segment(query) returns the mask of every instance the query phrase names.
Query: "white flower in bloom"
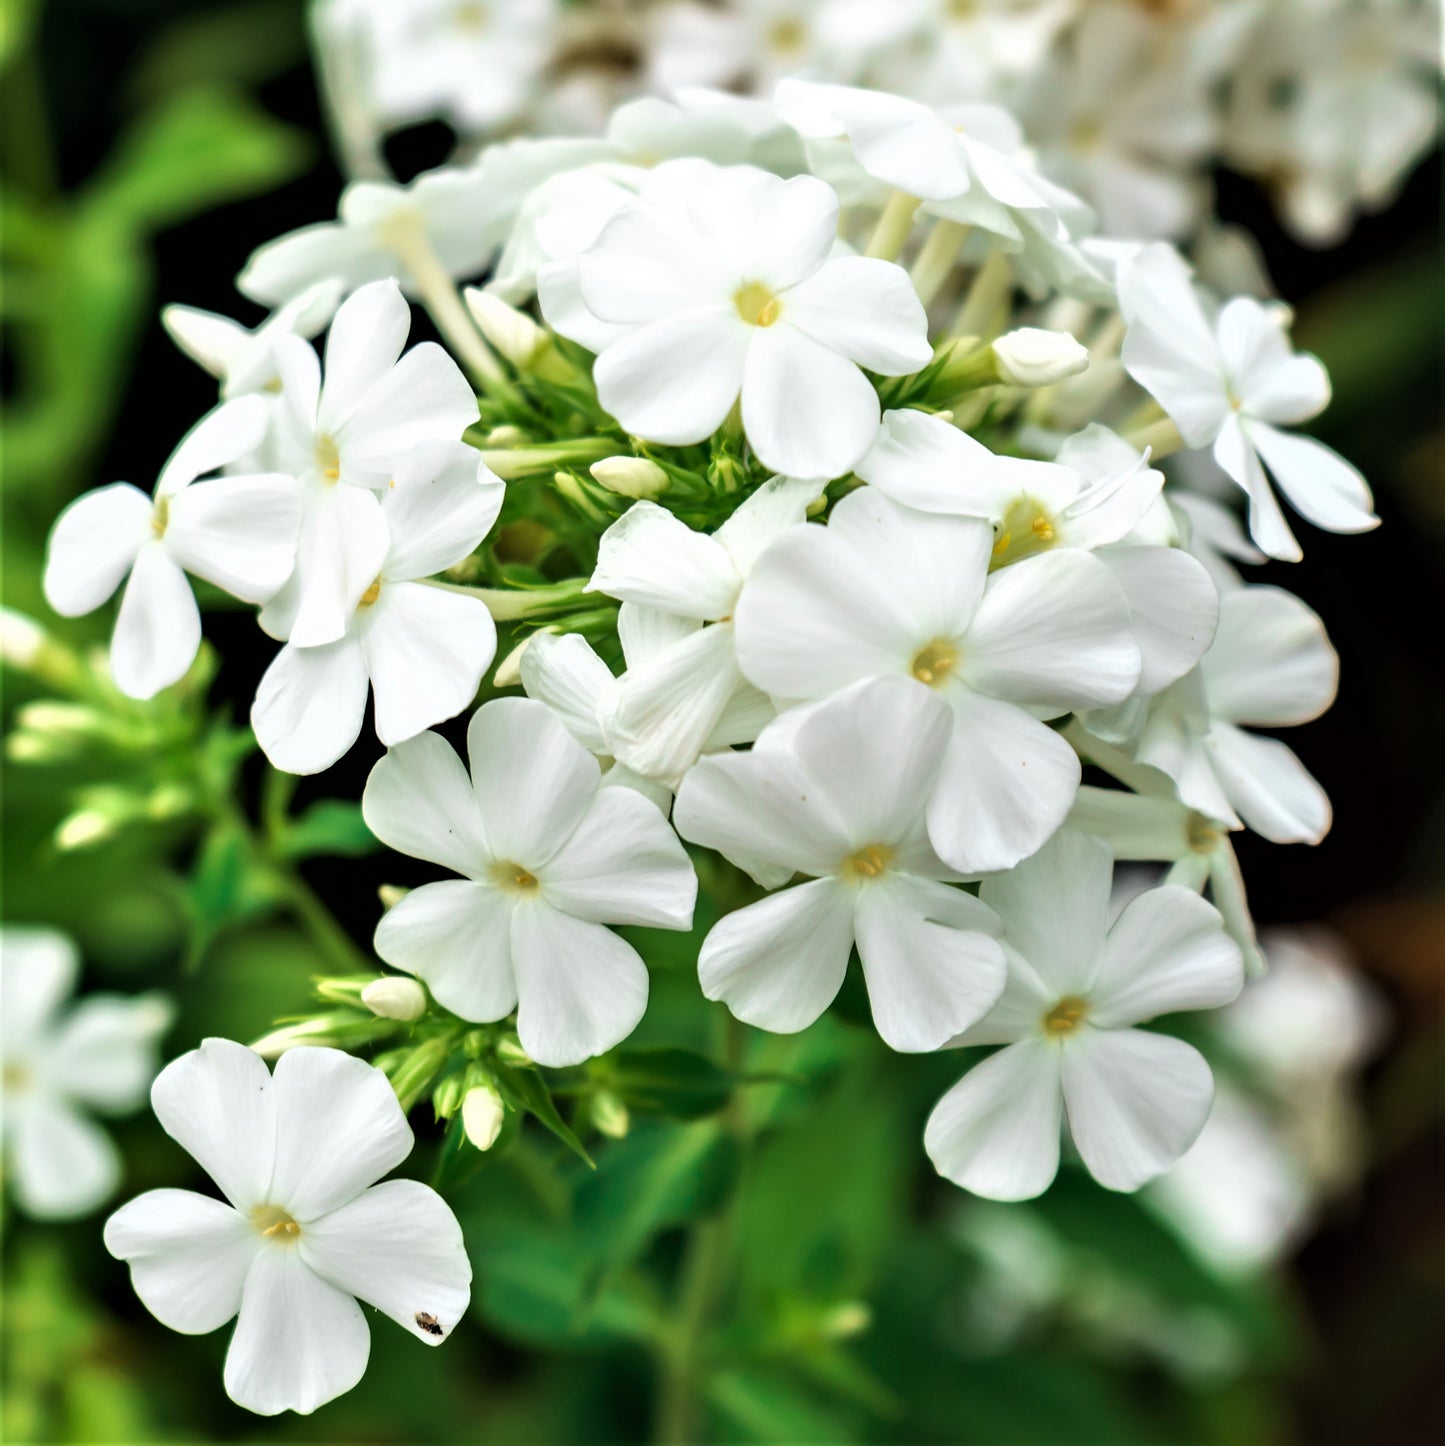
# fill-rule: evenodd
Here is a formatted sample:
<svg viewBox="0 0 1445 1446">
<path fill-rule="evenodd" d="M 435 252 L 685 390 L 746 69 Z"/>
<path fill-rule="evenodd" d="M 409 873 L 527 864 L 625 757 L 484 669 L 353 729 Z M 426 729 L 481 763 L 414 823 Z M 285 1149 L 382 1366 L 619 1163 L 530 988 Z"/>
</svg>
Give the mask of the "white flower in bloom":
<svg viewBox="0 0 1445 1446">
<path fill-rule="evenodd" d="M 1004 922 L 1008 980 L 997 1008 L 956 1042 L 1007 1046 L 972 1069 L 935 1107 L 925 1131 L 925 1149 L 941 1174 L 977 1194 L 1004 1201 L 1031 1198 L 1046 1189 L 1058 1169 L 1062 1116 L 1089 1171 L 1107 1188 L 1131 1191 L 1168 1169 L 1197 1138 L 1208 1116 L 1214 1087 L 1209 1066 L 1197 1050 L 1176 1038 L 1132 1028 L 1161 1014 L 1218 1007 L 1238 995 L 1242 982 L 1240 951 L 1224 932 L 1218 912 L 1192 892 L 1169 884 L 1140 894 L 1108 927 L 1111 871 L 1110 851 L 1101 841 L 1065 831 L 1014 871 L 985 880 L 980 896 Z"/>
<path fill-rule="evenodd" d="M 363 799 L 363 815 L 374 834 L 393 849 L 452 869 L 464 878 L 413 889 L 383 917 L 376 932 L 375 951 L 390 965 L 422 977 L 437 1000 L 464 1019 L 491 1023 L 515 1010 L 522 1048 L 542 1065 L 568 1066 L 609 1049 L 632 1032 L 646 1008 L 649 975 L 637 951 L 603 925 L 624 923 L 687 930 L 696 898 L 696 875 L 675 835 L 654 805 L 628 788 L 601 789 L 599 764 L 542 703 L 509 697 L 485 704 L 472 718 L 468 731 L 471 778 L 451 748 L 438 736 L 427 732 L 389 751 L 370 774 Z"/>
<path fill-rule="evenodd" d="M 0 931 L 0 1063 L 3 1067 L 4 1160 L 7 1182 L 20 1209 L 30 1216 L 47 1219 L 69 1218 L 90 1212 L 111 1194 L 121 1176 L 121 1158 L 106 1133 L 88 1117 L 90 1111 L 121 1115 L 139 1108 L 157 1068 L 156 1045 L 173 1017 L 169 1000 L 156 993 L 129 998 L 95 993 L 62 1014 L 62 1004 L 73 990 L 80 965 L 69 938 L 47 929 L 6 924 Z"/>
<path fill-rule="evenodd" d="M 681 836 L 719 851 L 765 885 L 778 886 L 799 871 L 813 880 L 732 913 L 713 927 L 702 947 L 698 972 L 707 998 L 724 1001 L 740 1020 L 775 1032 L 796 1032 L 817 1020 L 842 985 L 852 947 L 858 949 L 877 1030 L 892 1049 L 932 1051 L 979 1019 L 999 998 L 1005 974 L 996 920 L 977 899 L 940 881 L 959 878 L 933 853 L 924 820 L 950 742 L 950 712 L 936 696 L 901 677 L 862 681 L 824 703 L 779 719 L 747 754 L 724 753 L 704 759 L 687 773 L 673 815 Z"/>
<path fill-rule="evenodd" d="M 933 846 L 951 866 L 969 875 L 1008 867 L 1037 850 L 1064 819 L 1079 783 L 1080 765 L 1071 747 L 1039 718 L 1120 701 L 1134 691 L 1141 667 L 1125 597 L 1106 565 L 1075 548 L 1041 553 L 989 575 L 994 529 L 982 519 L 927 514 L 904 507 L 868 486 L 837 503 L 826 527 L 809 524 L 785 532 L 756 563 L 737 606 L 737 656 L 745 677 L 777 699 L 818 700 L 862 678 L 892 675 L 911 677 L 939 692 L 952 709 L 955 723 L 927 820 Z"/>
<path fill-rule="evenodd" d="M 379 1070 L 336 1049 L 293 1048 L 269 1071 L 259 1054 L 237 1043 L 213 1038 L 166 1066 L 150 1091 L 157 1120 L 215 1181 L 226 1201 L 180 1188 L 151 1190 L 123 1206 L 106 1223 L 108 1251 L 129 1264 L 135 1293 L 159 1321 L 182 1334 L 208 1334 L 237 1317 L 225 1362 L 225 1391 L 234 1402 L 258 1414 L 309 1413 L 355 1386 L 366 1369 L 371 1339 L 362 1300 L 431 1346 L 448 1338 L 466 1312 L 472 1274 L 457 1218 L 434 1190 L 412 1179 L 374 1183 L 408 1157 L 415 1141 L 389 1082 Z"/>
<path fill-rule="evenodd" d="M 288 642 L 263 675 L 250 717 L 258 742 L 274 767 L 296 773 L 317 773 L 338 760 L 357 739 L 365 714 L 368 686 L 374 696 L 376 733 L 390 747 L 460 712 L 472 702 L 495 652 L 495 625 L 483 600 L 424 582 L 470 555 L 489 531 L 503 502 L 504 486 L 469 445 L 457 442 L 418 447 L 381 503 L 383 551 L 377 556 L 372 581 L 361 597 L 342 638 L 311 648 Z"/>
<path fill-rule="evenodd" d="M 341 283 L 327 279 L 305 289 L 277 309 L 259 326 L 252 330 L 227 317 L 192 307 L 172 305 L 162 309 L 161 320 L 177 347 L 220 381 L 222 399 L 280 389 L 281 379 L 274 351 L 274 341 L 282 335 L 294 335 L 309 340 L 321 331 L 330 321 L 341 298 Z"/>
<path fill-rule="evenodd" d="M 383 279 L 396 279 L 410 292 L 424 287 L 427 279 L 416 267 L 426 268 L 431 256 L 451 278 L 466 278 L 482 271 L 500 244 L 521 197 L 499 186 L 483 166 L 445 168 L 423 174 L 405 186 L 379 181 L 355 181 L 342 192 L 337 221 L 312 224 L 263 245 L 253 253 L 237 279 L 237 287 L 249 298 L 268 306 L 286 303 L 317 284 L 334 278 L 349 292 Z"/>
<path fill-rule="evenodd" d="M 579 292 L 590 313 L 619 330 L 595 362 L 599 399 L 628 431 L 658 442 L 680 445 L 704 441 L 718 429 L 740 397 L 743 428 L 760 462 L 778 473 L 801 477 L 839 476 L 849 470 L 870 445 L 880 417 L 877 395 L 861 368 L 892 376 L 922 368 L 931 357 L 924 311 L 902 268 L 868 258 L 830 256 L 837 236 L 838 198 L 826 184 L 806 175 L 784 180 L 758 169 L 689 160 L 663 163 L 644 180 L 638 200 L 611 219 L 579 261 Z"/>
<path fill-rule="evenodd" d="M 374 282 L 352 295 L 338 310 L 327 339 L 324 376 L 314 348 L 297 338 L 279 337 L 275 347 L 285 388 L 272 442 L 279 467 L 301 481 L 304 511 L 295 574 L 261 614 L 261 625 L 273 636 L 306 648 L 342 638 L 364 593 L 375 581 L 386 546 L 386 529 L 376 491 L 390 488 L 405 472 L 416 447 L 457 441 L 478 415 L 475 394 L 455 362 L 440 346 L 426 341 L 402 355 L 411 320 L 410 311 L 394 280 Z"/>
<path fill-rule="evenodd" d="M 1323 530 L 1345 533 L 1365 532 L 1378 525 L 1369 489 L 1357 470 L 1323 443 L 1278 429 L 1312 419 L 1326 407 L 1330 396 L 1328 375 L 1314 356 L 1292 352 L 1281 315 L 1251 298 L 1237 297 L 1226 304 L 1211 325 L 1183 260 L 1170 246 L 1159 244 L 1147 247 L 1120 269 L 1119 300 L 1128 328 L 1121 355 L 1128 372 L 1169 413 L 1189 447 L 1212 446 L 1215 460 L 1249 496 L 1251 536 L 1267 554 L 1282 560 L 1298 560 L 1302 554 L 1265 475 L 1266 467 L 1296 510 Z"/>
<path fill-rule="evenodd" d="M 608 752 L 642 775 L 675 785 L 708 746 L 751 741 L 776 712 L 766 697 L 745 680 L 737 665 L 732 621 L 749 572 L 756 560 L 779 535 L 805 521 L 807 507 L 821 494 L 820 483 L 778 478 L 763 485 L 711 536 L 694 531 L 656 503 L 638 502 L 604 534 L 589 589 L 622 600 L 626 614 L 618 627 L 640 643 L 647 657 L 630 652 L 627 672 L 611 692 L 603 726 Z"/>
<path fill-rule="evenodd" d="M 1248 587 L 1224 594 L 1214 643 L 1197 668 L 1154 700 L 1136 751 L 1137 760 L 1157 768 L 1176 782 L 1181 800 L 1210 817 L 1234 826 L 1240 822 L 1275 843 L 1319 842 L 1331 825 L 1331 808 L 1325 793 L 1285 743 L 1245 731 L 1246 727 L 1280 728 L 1309 722 L 1328 709 L 1337 692 L 1339 660 L 1317 615 L 1295 596 L 1275 587 Z"/>
<path fill-rule="evenodd" d="M 49 538 L 44 579 L 45 598 L 60 615 L 74 617 L 93 612 L 125 584 L 109 654 L 116 685 L 131 698 L 147 699 L 182 678 L 194 659 L 201 640 L 200 614 L 186 573 L 195 575 L 249 603 L 265 603 L 285 584 L 293 569 L 303 501 L 292 477 L 272 474 L 225 476 L 196 481 L 256 451 L 265 435 L 268 411 L 259 397 L 244 397 L 219 405 L 188 433 L 162 469 L 152 497 L 128 483 L 115 483 L 86 494 L 63 509 Z"/>
<path fill-rule="evenodd" d="M 1065 441 L 1054 464 L 992 455 L 984 446 L 941 418 L 906 409 L 888 413 L 876 447 L 857 469 L 858 475 L 903 504 L 922 510 L 988 518 L 996 529 L 991 567 L 1005 566 L 1031 555 L 1064 547 L 1092 551 L 1110 570 L 1129 602 L 1132 628 L 1141 653 L 1140 694 L 1154 694 L 1193 668 L 1210 644 L 1218 616 L 1218 593 L 1205 568 L 1189 554 L 1170 547 L 1141 545 L 1135 535 L 1157 505 L 1164 477 L 1123 440 L 1097 423 Z"/>
</svg>

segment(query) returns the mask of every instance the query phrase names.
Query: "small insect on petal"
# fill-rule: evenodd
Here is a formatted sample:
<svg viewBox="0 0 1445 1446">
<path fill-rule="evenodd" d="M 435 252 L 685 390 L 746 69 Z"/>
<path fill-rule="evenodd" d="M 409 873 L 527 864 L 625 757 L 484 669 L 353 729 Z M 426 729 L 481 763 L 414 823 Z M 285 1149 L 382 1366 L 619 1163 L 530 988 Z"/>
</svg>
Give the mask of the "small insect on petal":
<svg viewBox="0 0 1445 1446">
<path fill-rule="evenodd" d="M 444 1334 L 444 1329 L 435 1316 L 429 1313 L 420 1311 L 415 1314 L 416 1325 L 429 1334 L 440 1337 Z"/>
</svg>

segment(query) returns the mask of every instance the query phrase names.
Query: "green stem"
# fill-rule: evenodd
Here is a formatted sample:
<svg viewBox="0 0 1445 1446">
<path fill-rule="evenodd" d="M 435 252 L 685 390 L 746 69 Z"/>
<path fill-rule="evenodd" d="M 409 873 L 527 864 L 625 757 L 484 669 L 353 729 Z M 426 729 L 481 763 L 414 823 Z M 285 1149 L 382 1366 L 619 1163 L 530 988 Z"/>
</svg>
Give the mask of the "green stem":
<svg viewBox="0 0 1445 1446">
<path fill-rule="evenodd" d="M 918 254 L 911 272 L 915 290 L 924 306 L 929 306 L 949 276 L 970 229 L 967 225 L 942 218 L 937 221 Z"/>
<path fill-rule="evenodd" d="M 1149 449 L 1152 461 L 1157 461 L 1182 449 L 1186 445 L 1174 420 L 1167 418 L 1125 435 L 1125 440 L 1139 452 Z"/>
<path fill-rule="evenodd" d="M 919 204 L 918 198 L 902 191 L 894 191 L 880 216 L 864 254 L 873 259 L 894 260 L 899 255 L 912 229 L 913 218 Z"/>
</svg>

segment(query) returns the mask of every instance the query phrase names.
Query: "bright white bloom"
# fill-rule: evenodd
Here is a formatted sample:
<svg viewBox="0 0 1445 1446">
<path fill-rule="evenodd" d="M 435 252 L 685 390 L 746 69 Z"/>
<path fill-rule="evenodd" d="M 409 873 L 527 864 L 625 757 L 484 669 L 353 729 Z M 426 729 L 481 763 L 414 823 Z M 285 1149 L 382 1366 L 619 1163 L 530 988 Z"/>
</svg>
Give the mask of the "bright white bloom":
<svg viewBox="0 0 1445 1446">
<path fill-rule="evenodd" d="M 841 476 L 859 460 L 872 440 L 880 417 L 877 395 L 861 367 L 889 376 L 910 373 L 930 360 L 926 318 L 905 272 L 890 263 L 853 256 L 830 256 L 837 237 L 838 201 L 830 187 L 810 176 L 780 179 L 756 168 L 687 160 L 661 164 L 644 180 L 637 201 L 612 218 L 579 261 L 580 297 L 594 317 L 618 328 L 594 366 L 600 401 L 627 430 L 650 440 L 677 445 L 701 442 L 717 431 L 740 398 L 743 428 L 757 457 L 774 472 L 801 477 Z M 544 313 L 559 330 L 567 326 L 550 313 L 543 294 Z"/>
<path fill-rule="evenodd" d="M 1250 497 L 1250 534 L 1269 556 L 1295 562 L 1302 554 L 1265 476 L 1266 466 L 1295 509 L 1323 530 L 1344 533 L 1364 532 L 1378 526 L 1369 489 L 1359 471 L 1322 443 L 1278 429 L 1310 420 L 1327 406 L 1331 392 L 1324 368 L 1314 356 L 1292 352 L 1281 315 L 1253 299 L 1239 296 L 1226 304 L 1211 324 L 1182 259 L 1169 245 L 1148 246 L 1121 269 L 1118 301 L 1129 328 L 1121 352 L 1126 369 L 1170 415 L 1189 447 L 1212 446 L 1216 461 Z"/>
<path fill-rule="evenodd" d="M 410 310 L 395 282 L 386 279 L 361 288 L 339 308 L 327 338 L 325 376 L 313 347 L 295 337 L 280 337 L 275 344 L 284 386 L 273 441 L 278 466 L 301 481 L 304 512 L 295 572 L 261 615 L 261 624 L 274 637 L 309 648 L 342 638 L 364 593 L 375 580 L 388 542 L 377 492 L 406 477 L 416 447 L 455 443 L 478 415 L 475 393 L 454 361 L 440 346 L 426 341 L 402 355 L 411 320 Z"/>
<path fill-rule="evenodd" d="M 252 330 L 227 317 L 192 307 L 172 305 L 162 309 L 161 320 L 178 348 L 220 381 L 222 399 L 279 389 L 281 380 L 273 345 L 278 336 L 293 335 L 310 340 L 329 323 L 341 298 L 341 283 L 328 279 L 310 286 L 278 308 L 260 325 Z"/>
<path fill-rule="evenodd" d="M 112 1193 L 121 1176 L 121 1159 L 109 1136 L 89 1116 L 90 1111 L 122 1115 L 140 1107 L 157 1067 L 157 1042 L 173 1019 L 170 1001 L 157 992 L 128 998 L 110 994 L 91 994 L 64 1013 L 61 1006 L 73 991 L 80 968 L 75 946 L 65 935 L 45 928 L 7 925 L 0 929 L 0 1064 L 3 1068 L 4 1165 L 7 1184 L 20 1210 L 40 1219 L 68 1219 L 91 1211 Z"/>
<path fill-rule="evenodd" d="M 1011 331 L 993 342 L 991 349 L 1002 380 L 1011 385 L 1023 387 L 1040 387 L 1053 385 L 1086 370 L 1089 365 L 1089 353 L 1071 334 L 1032 327 L 1022 327 Z"/>
<path fill-rule="evenodd" d="M 244 397 L 219 405 L 188 433 L 161 471 L 152 497 L 128 483 L 115 483 L 86 494 L 62 510 L 50 535 L 44 578 L 45 597 L 56 612 L 71 618 L 93 612 L 125 584 L 111 644 L 110 661 L 116 684 L 128 696 L 145 700 L 181 679 L 194 659 L 201 640 L 200 614 L 186 574 L 190 572 L 248 603 L 264 603 L 279 591 L 293 570 L 303 500 L 292 477 L 272 474 L 225 476 L 196 481 L 256 451 L 267 429 L 267 409 L 258 397 Z"/>
<path fill-rule="evenodd" d="M 501 242 L 520 197 L 500 185 L 484 166 L 450 167 L 423 174 L 405 186 L 379 181 L 357 181 L 342 191 L 337 221 L 312 224 L 265 244 L 253 253 L 237 279 L 237 287 L 249 298 L 268 306 L 288 302 L 316 284 L 333 279 L 350 292 L 381 279 L 396 279 L 410 292 L 426 289 L 432 267 L 439 266 L 450 278 L 463 279 L 483 270 Z"/>
<path fill-rule="evenodd" d="M 1164 479 L 1141 455 L 1106 428 L 1096 424 L 1065 441 L 1054 464 L 995 456 L 973 438 L 939 417 L 905 409 L 887 414 L 876 447 L 858 468 L 858 475 L 903 504 L 926 511 L 987 518 L 996 529 L 991 568 L 1004 567 L 1031 555 L 1069 547 L 1092 552 L 1107 565 L 1129 602 L 1132 628 L 1143 659 L 1138 691 L 1152 695 L 1197 664 L 1213 637 L 1218 611 L 1217 592 L 1204 567 L 1187 553 L 1168 547 L 1139 545 L 1133 535 L 1157 505 Z"/>
<path fill-rule="evenodd" d="M 953 710 L 953 729 L 927 819 L 933 846 L 949 865 L 969 875 L 1010 867 L 1039 848 L 1063 820 L 1079 784 L 1080 766 L 1072 748 L 1040 719 L 1120 701 L 1134 691 L 1141 669 L 1125 596 L 1103 562 L 1076 549 L 1045 552 L 989 574 L 995 539 L 992 526 L 982 519 L 921 513 L 867 486 L 837 503 L 826 527 L 810 524 L 786 531 L 757 562 L 739 601 L 736 619 L 737 657 L 745 677 L 777 699 L 820 699 L 865 677 L 903 675 L 938 691 Z"/>
<path fill-rule="evenodd" d="M 626 674 L 615 685 L 603 723 L 608 752 L 637 772 L 675 786 L 706 748 L 751 741 L 776 712 L 767 698 L 745 680 L 737 665 L 732 621 L 752 565 L 778 536 L 804 522 L 808 506 L 821 494 L 819 483 L 775 478 L 758 490 L 711 536 L 694 531 L 656 503 L 638 502 L 604 534 L 589 588 L 624 602 L 618 629 L 633 640 Z"/>
<path fill-rule="evenodd" d="M 125 1205 L 106 1222 L 105 1243 L 111 1254 L 128 1262 L 135 1293 L 158 1320 L 183 1334 L 206 1334 L 238 1317 L 226 1357 L 224 1383 L 231 1400 L 258 1414 L 309 1413 L 357 1385 L 366 1368 L 371 1338 L 362 1300 L 432 1346 L 451 1335 L 469 1302 L 471 1271 L 457 1218 L 434 1190 L 412 1179 L 374 1183 L 408 1157 L 415 1141 L 389 1082 L 378 1069 L 332 1048 L 304 1047 L 284 1053 L 271 1074 L 259 1054 L 239 1044 L 214 1037 L 166 1066 L 151 1089 L 152 1106 L 163 1128 L 193 1156 L 220 1189 L 226 1202 L 188 1190 L 153 1189 Z"/>
<path fill-rule="evenodd" d="M 903 678 L 877 678 L 860 683 L 823 703 L 777 720 L 748 754 L 725 753 L 704 759 L 686 775 L 673 816 L 682 837 L 717 850 L 765 885 L 776 887 L 800 871 L 814 881 L 780 892 L 729 915 L 712 928 L 701 950 L 698 973 L 707 998 L 725 1001 L 738 1019 L 785 1034 L 806 1028 L 827 1008 L 841 987 L 852 948 L 857 946 L 878 1032 L 894 1050 L 932 1051 L 976 1021 L 998 1000 L 1005 975 L 996 919 L 974 897 L 941 881 L 959 879 L 929 845 L 924 818 L 949 744 L 951 716 L 939 697 Z"/>
<path fill-rule="evenodd" d="M 250 718 L 258 741 L 274 767 L 295 773 L 318 773 L 345 755 L 360 734 L 369 688 L 373 696 L 377 737 L 390 747 L 458 713 L 472 702 L 495 653 L 496 628 L 483 600 L 424 581 L 468 557 L 490 531 L 503 502 L 504 486 L 469 445 L 455 441 L 416 448 L 379 507 L 383 522 L 371 582 L 359 600 L 344 635 L 334 642 L 305 648 L 292 641 L 281 650 L 261 680 Z"/>
<path fill-rule="evenodd" d="M 1215 910 L 1189 890 L 1167 885 L 1140 894 L 1108 925 L 1112 862 L 1105 844 L 1064 830 L 1016 870 L 985 880 L 980 897 L 1002 918 L 1010 973 L 998 1007 L 957 1043 L 1008 1045 L 972 1069 L 935 1107 L 925 1131 L 925 1148 L 940 1173 L 979 1195 L 1002 1200 L 1030 1199 L 1046 1189 L 1057 1171 L 1064 1112 L 1074 1144 L 1094 1177 L 1109 1189 L 1132 1191 L 1169 1168 L 1197 1138 L 1208 1116 L 1214 1087 L 1209 1066 L 1196 1049 L 1177 1039 L 1131 1027 L 1167 1013 L 1218 1007 L 1238 995 L 1242 982 L 1241 957 Z"/>
<path fill-rule="evenodd" d="M 1212 647 L 1197 668 L 1154 700 L 1136 751 L 1137 761 L 1156 767 L 1175 781 L 1182 802 L 1233 827 L 1241 822 L 1275 843 L 1320 842 L 1331 825 L 1331 808 L 1325 793 L 1284 742 L 1246 732 L 1245 727 L 1281 728 L 1309 722 L 1328 709 L 1337 692 L 1339 660 L 1316 613 L 1282 588 L 1246 587 L 1222 596 L 1219 624 Z"/>
<path fill-rule="evenodd" d="M 601 789 L 599 764 L 542 703 L 509 697 L 485 704 L 472 718 L 468 731 L 471 778 L 447 743 L 427 732 L 389 751 L 372 771 L 363 798 L 363 816 L 375 835 L 393 849 L 452 869 L 464 878 L 413 889 L 382 918 L 375 936 L 375 950 L 388 964 L 421 977 L 437 1000 L 464 1019 L 490 1023 L 516 1011 L 522 1048 L 542 1065 L 568 1066 L 609 1049 L 632 1032 L 646 1008 L 649 975 L 637 951 L 603 925 L 626 924 L 689 929 L 696 895 L 696 875 L 675 835 L 655 806 L 629 788 Z"/>
</svg>

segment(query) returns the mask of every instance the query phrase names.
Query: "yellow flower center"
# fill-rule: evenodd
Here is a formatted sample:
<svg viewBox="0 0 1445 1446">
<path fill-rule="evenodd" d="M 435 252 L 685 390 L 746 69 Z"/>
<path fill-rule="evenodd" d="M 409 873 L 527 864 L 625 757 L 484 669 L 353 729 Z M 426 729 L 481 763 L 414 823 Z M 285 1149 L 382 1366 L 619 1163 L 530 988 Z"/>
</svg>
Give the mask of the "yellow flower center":
<svg viewBox="0 0 1445 1446">
<path fill-rule="evenodd" d="M 340 475 L 340 464 L 339 451 L 335 440 L 328 435 L 324 434 L 317 438 L 315 446 L 315 463 L 323 480 L 330 483 L 338 483 Z"/>
<path fill-rule="evenodd" d="M 960 656 L 957 646 L 951 641 L 944 639 L 935 639 L 919 650 L 914 656 L 910 664 L 910 670 L 913 677 L 931 687 L 940 687 L 948 680 L 959 661 Z"/>
<path fill-rule="evenodd" d="M 1191 813 L 1186 824 L 1186 839 L 1191 850 L 1200 853 L 1210 853 L 1218 844 L 1222 836 L 1220 831 L 1207 817 L 1196 811 Z"/>
<path fill-rule="evenodd" d="M 256 1207 L 249 1213 L 252 1226 L 264 1237 L 274 1243 L 287 1245 L 296 1243 L 302 1233 L 300 1224 L 281 1206 L 265 1204 Z"/>
<path fill-rule="evenodd" d="M 536 877 L 526 869 L 511 861 L 499 860 L 490 865 L 489 873 L 494 883 L 504 891 L 517 894 L 529 895 L 537 891 L 540 885 Z"/>
<path fill-rule="evenodd" d="M 1044 1034 L 1052 1038 L 1063 1038 L 1074 1034 L 1083 1024 L 1089 1011 L 1088 1001 L 1076 996 L 1068 996 L 1061 999 L 1042 1017 L 1041 1024 Z"/>
<path fill-rule="evenodd" d="M 782 308 L 780 299 L 764 282 L 750 281 L 739 287 L 733 297 L 738 314 L 746 324 L 761 327 L 769 327 L 778 320 Z"/>
<path fill-rule="evenodd" d="M 1056 521 L 1040 501 L 1030 497 L 1020 497 L 1009 506 L 996 537 L 990 562 L 990 570 L 996 570 L 1030 555 L 1047 550 L 1058 541 Z"/>
<path fill-rule="evenodd" d="M 382 579 L 378 576 L 362 595 L 359 601 L 359 607 L 368 607 L 374 604 L 379 597 L 382 586 Z"/>
<path fill-rule="evenodd" d="M 164 536 L 168 525 L 170 499 L 167 495 L 155 499 L 151 523 L 152 530 L 158 539 Z"/>
<path fill-rule="evenodd" d="M 881 844 L 871 844 L 857 851 L 844 860 L 840 870 L 843 876 L 853 882 L 862 882 L 879 878 L 889 869 L 893 858 L 893 851 L 889 846 Z"/>
</svg>

